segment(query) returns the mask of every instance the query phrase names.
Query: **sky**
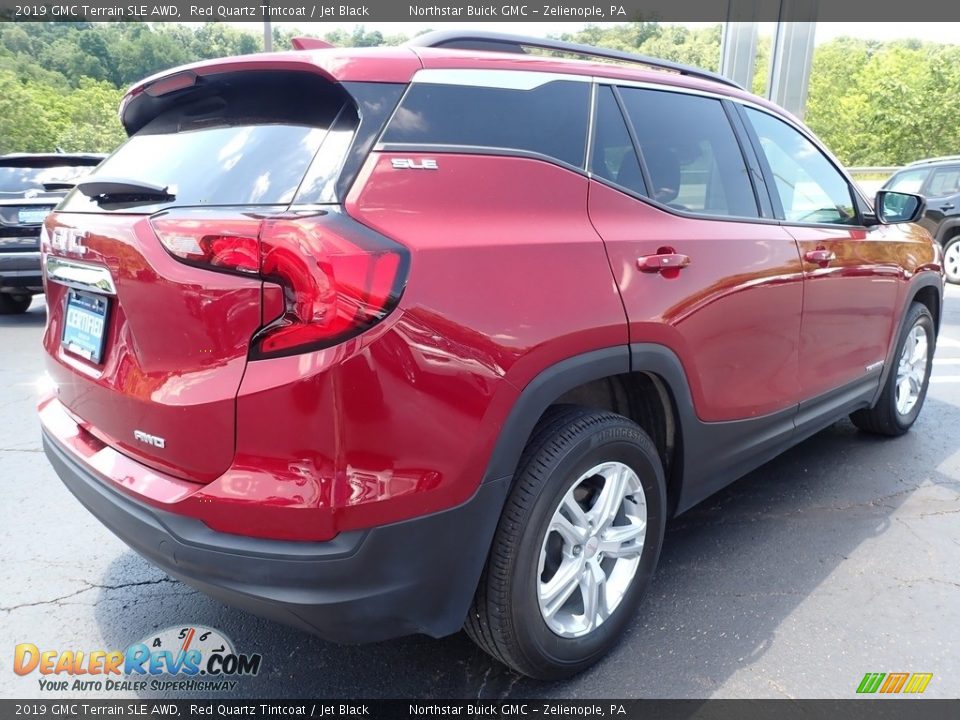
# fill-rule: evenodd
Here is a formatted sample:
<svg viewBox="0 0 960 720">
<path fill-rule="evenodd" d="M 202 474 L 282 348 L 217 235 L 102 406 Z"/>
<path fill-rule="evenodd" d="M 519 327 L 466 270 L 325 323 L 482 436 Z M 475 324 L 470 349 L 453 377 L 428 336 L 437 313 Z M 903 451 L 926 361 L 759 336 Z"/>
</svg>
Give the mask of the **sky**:
<svg viewBox="0 0 960 720">
<path fill-rule="evenodd" d="M 960 23 L 910 22 L 889 23 L 877 22 L 830 22 L 817 24 L 815 42 L 820 43 L 845 35 L 864 39 L 889 40 L 913 38 L 932 42 L 960 44 Z M 459 23 L 427 22 L 376 22 L 363 24 L 368 31 L 379 31 L 385 35 L 398 34 L 410 35 L 425 29 L 452 29 L 468 27 L 493 31 L 540 36 L 552 35 L 579 30 L 589 23 L 569 22 L 548 23 L 514 22 Z M 312 34 L 322 35 L 335 29 L 351 30 L 358 24 L 351 22 L 327 22 L 323 23 L 273 23 L 278 26 L 290 25 Z M 772 34 L 774 23 L 760 23 L 760 34 Z M 716 23 L 677 23 L 692 27 L 716 25 Z M 249 29 L 250 23 L 236 23 Z M 601 26 L 617 23 L 592 23 Z"/>
</svg>

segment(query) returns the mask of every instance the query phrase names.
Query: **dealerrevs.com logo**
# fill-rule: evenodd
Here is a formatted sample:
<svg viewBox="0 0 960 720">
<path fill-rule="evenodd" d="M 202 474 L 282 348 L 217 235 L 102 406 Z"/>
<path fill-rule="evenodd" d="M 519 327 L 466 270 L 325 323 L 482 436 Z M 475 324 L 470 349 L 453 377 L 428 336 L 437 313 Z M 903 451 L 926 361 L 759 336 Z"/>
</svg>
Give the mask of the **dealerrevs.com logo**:
<svg viewBox="0 0 960 720">
<path fill-rule="evenodd" d="M 238 684 L 237 677 L 258 675 L 262 659 L 262 655 L 237 653 L 231 640 L 218 630 L 200 626 L 168 627 L 131 645 L 124 650 L 74 650 L 42 649 L 31 643 L 21 643 L 15 646 L 13 669 L 19 675 L 24 676 L 39 673 L 38 684 L 42 691 L 71 691 L 114 692 L 147 690 L 214 691 L 233 691 Z"/>
</svg>

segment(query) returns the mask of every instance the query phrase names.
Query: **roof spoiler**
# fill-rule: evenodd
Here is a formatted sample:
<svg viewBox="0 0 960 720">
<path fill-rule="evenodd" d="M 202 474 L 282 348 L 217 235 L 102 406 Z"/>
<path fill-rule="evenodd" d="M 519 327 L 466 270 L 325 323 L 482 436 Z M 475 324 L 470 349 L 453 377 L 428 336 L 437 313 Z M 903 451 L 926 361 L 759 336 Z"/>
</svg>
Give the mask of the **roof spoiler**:
<svg viewBox="0 0 960 720">
<path fill-rule="evenodd" d="M 333 44 L 317 38 L 307 37 L 295 37 L 291 39 L 291 44 L 294 50 L 310 50 L 331 48 L 335 47 Z"/>
</svg>

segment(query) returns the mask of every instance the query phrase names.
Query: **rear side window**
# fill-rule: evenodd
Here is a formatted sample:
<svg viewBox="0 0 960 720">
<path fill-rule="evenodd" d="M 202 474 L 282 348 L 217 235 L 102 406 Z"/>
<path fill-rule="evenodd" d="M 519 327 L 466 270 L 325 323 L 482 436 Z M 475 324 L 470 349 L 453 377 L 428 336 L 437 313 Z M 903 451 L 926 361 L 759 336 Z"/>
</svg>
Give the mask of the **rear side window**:
<svg viewBox="0 0 960 720">
<path fill-rule="evenodd" d="M 926 178 L 929 173 L 929 169 L 917 169 L 915 170 L 909 170 L 899 173 L 887 184 L 886 189 L 899 192 L 918 193 L 922 187 Z"/>
<path fill-rule="evenodd" d="M 618 104 L 609 86 L 601 86 L 598 91 L 597 105 L 591 163 L 591 172 L 595 175 L 639 194 L 646 194 L 646 187 L 633 143 Z"/>
<path fill-rule="evenodd" d="M 343 89 L 318 77 L 302 73 L 251 74 L 237 73 L 235 80 L 210 87 L 200 85 L 150 120 L 99 166 L 95 177 L 116 178 L 168 186 L 176 199 L 166 206 L 289 205 L 333 126 L 349 102 Z M 70 210 L 111 211 L 110 205 L 100 206 L 74 191 L 63 208 Z M 157 205 L 138 205 L 137 210 L 155 212 Z M 342 153 L 342 142 L 335 143 Z"/>
<path fill-rule="evenodd" d="M 620 91 L 630 120 L 635 130 L 641 153 L 653 186 L 649 194 L 655 200 L 679 210 L 709 215 L 741 217 L 759 217 L 758 208 L 746 165 L 736 137 L 720 101 L 715 99 L 672 92 L 624 87 Z"/>
<path fill-rule="evenodd" d="M 577 167 L 583 166 L 587 130 L 590 88 L 588 83 L 571 81 L 553 81 L 532 89 L 515 89 L 424 83 L 411 85 L 382 139 L 384 143 L 463 146 L 522 151 L 547 156 Z"/>
<path fill-rule="evenodd" d="M 940 197 L 955 194 L 960 190 L 960 167 L 947 167 L 935 169 L 931 178 L 927 194 L 932 197 Z"/>
</svg>

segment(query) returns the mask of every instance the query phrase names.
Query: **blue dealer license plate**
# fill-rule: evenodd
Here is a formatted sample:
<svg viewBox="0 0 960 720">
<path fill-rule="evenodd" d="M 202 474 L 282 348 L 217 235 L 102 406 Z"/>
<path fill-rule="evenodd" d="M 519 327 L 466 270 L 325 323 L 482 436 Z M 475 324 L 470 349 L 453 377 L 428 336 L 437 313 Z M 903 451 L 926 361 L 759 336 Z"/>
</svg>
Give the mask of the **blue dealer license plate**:
<svg viewBox="0 0 960 720">
<path fill-rule="evenodd" d="M 42 223 L 50 212 L 46 207 L 42 209 L 21 209 L 18 214 L 18 219 L 20 224 L 29 225 L 37 225 Z"/>
<path fill-rule="evenodd" d="M 67 298 L 62 344 L 65 349 L 94 363 L 99 364 L 102 358 L 107 325 L 108 299 L 103 296 L 71 290 Z"/>
</svg>

